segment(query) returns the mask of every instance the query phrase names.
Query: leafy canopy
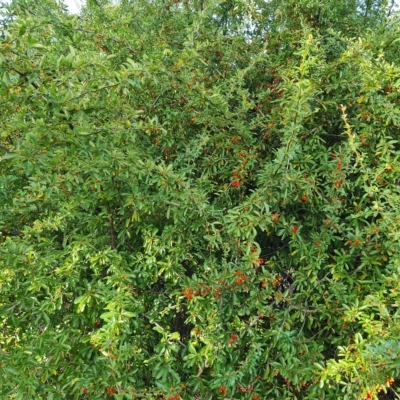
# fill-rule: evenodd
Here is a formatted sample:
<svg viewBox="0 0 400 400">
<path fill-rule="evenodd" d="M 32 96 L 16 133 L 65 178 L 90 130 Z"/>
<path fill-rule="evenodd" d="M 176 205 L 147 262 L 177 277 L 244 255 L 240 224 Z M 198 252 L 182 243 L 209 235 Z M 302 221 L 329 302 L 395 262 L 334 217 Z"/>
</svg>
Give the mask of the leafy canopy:
<svg viewBox="0 0 400 400">
<path fill-rule="evenodd" d="M 78 17 L 70 16 L 57 1 L 16 0 L 3 9 L 0 63 L 0 190 L 0 338 L 0 398 L 21 399 L 131 399 L 135 398 L 202 399 L 370 399 L 394 395 L 400 372 L 400 329 L 399 298 L 400 266 L 399 225 L 400 22 L 388 1 L 320 0 L 277 1 L 207 0 L 125 0 L 116 6 L 104 0 L 91 0 Z"/>
</svg>

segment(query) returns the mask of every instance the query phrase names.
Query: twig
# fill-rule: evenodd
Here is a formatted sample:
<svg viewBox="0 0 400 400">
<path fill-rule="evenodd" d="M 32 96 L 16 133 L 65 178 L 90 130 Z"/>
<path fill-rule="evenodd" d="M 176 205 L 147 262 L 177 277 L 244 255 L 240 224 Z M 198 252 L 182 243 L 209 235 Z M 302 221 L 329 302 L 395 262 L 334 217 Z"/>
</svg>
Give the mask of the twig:
<svg viewBox="0 0 400 400">
<path fill-rule="evenodd" d="M 198 368 L 199 370 L 197 376 L 196 374 L 196 378 L 198 378 L 202 375 L 203 371 L 203 369 L 200 364 L 198 364 Z"/>
<path fill-rule="evenodd" d="M 397 393 L 393 388 L 389 386 L 389 387 L 397 398 L 400 399 L 400 397 Z"/>
<path fill-rule="evenodd" d="M 166 204 L 175 206 L 179 208 L 181 207 L 181 204 L 172 202 L 170 201 L 164 200 L 164 204 L 165 202 Z"/>
<path fill-rule="evenodd" d="M 316 313 L 320 311 L 321 310 L 315 309 L 306 309 L 296 306 L 292 306 L 294 305 L 290 306 L 289 305 L 289 309 L 299 310 L 300 311 L 306 313 Z M 346 309 L 342 307 L 343 308 L 337 308 L 334 310 L 339 311 L 343 311 Z"/>
<path fill-rule="evenodd" d="M 197 373 L 196 378 L 199 378 L 202 374 L 204 370 L 199 363 L 198 365 L 197 363 L 198 367 L 198 375 Z M 208 368 L 208 362 L 209 360 L 207 355 L 205 355 L 205 359 L 204 368 Z"/>
<path fill-rule="evenodd" d="M 318 281 L 318 284 L 322 284 L 320 283 L 325 280 L 325 277 L 326 279 L 328 275 L 332 273 L 329 271 L 325 276 Z"/>
<path fill-rule="evenodd" d="M 83 92 L 78 95 L 75 96 L 70 99 L 71 100 L 77 99 L 88 94 L 93 93 L 100 91 L 104 89 L 107 89 L 119 86 L 121 84 L 119 81 L 119 83 L 107 85 L 94 89 Z"/>
<path fill-rule="evenodd" d="M 31 84 L 35 89 L 39 89 L 39 85 L 34 82 L 29 82 L 28 78 L 26 74 L 19 71 L 13 67 L 11 67 L 12 70 L 16 72 L 16 73 L 22 77 L 23 77 L 26 82 Z"/>
<path fill-rule="evenodd" d="M 297 336 L 297 338 L 299 338 L 301 334 L 302 333 L 306 322 L 306 318 L 305 317 L 302 325 Z"/>
<path fill-rule="evenodd" d="M 108 206 L 109 217 L 110 229 L 111 243 L 111 247 L 113 250 L 117 250 L 117 237 L 114 225 L 114 222 L 110 207 Z"/>
<path fill-rule="evenodd" d="M 7 312 L 11 311 L 19 305 L 20 305 L 20 301 L 17 301 L 17 302 L 7 309 L 6 308 L 6 312 Z"/>
<path fill-rule="evenodd" d="M 150 108 L 151 109 L 155 107 L 155 106 L 158 102 L 158 101 L 161 97 L 163 93 L 161 94 L 159 94 L 153 102 Z"/>
</svg>

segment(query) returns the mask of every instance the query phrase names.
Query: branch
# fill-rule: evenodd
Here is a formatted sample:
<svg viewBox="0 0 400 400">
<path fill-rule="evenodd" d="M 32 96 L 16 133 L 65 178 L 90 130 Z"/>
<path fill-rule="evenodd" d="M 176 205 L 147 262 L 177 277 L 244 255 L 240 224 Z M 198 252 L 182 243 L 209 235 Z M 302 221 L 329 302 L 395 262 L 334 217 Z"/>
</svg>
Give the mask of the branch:
<svg viewBox="0 0 400 400">
<path fill-rule="evenodd" d="M 39 89 L 39 85 L 34 82 L 29 82 L 29 80 L 26 74 L 19 71 L 13 67 L 11 67 L 12 70 L 16 72 L 16 73 L 22 77 L 23 77 L 26 82 L 31 84 L 35 89 Z"/>
<path fill-rule="evenodd" d="M 301 307 L 295 306 L 289 306 L 289 310 L 290 309 L 298 310 L 304 313 L 316 313 L 321 311 L 317 309 L 306 309 Z M 337 308 L 334 310 L 339 311 L 343 311 L 346 309 L 342 307 L 341 308 Z"/>
<path fill-rule="evenodd" d="M 165 200 L 164 199 L 164 203 L 166 203 L 166 204 L 175 206 L 179 208 L 181 207 L 181 204 L 172 202 Z"/>
<path fill-rule="evenodd" d="M 203 371 L 203 369 L 199 363 L 198 366 L 199 370 L 197 376 L 196 374 L 196 378 L 198 378 L 202 375 Z"/>
<path fill-rule="evenodd" d="M 74 99 L 76 99 L 86 95 L 90 93 L 94 93 L 102 90 L 105 89 L 116 87 L 120 85 L 121 84 L 119 81 L 119 83 L 107 85 L 100 87 L 96 89 L 85 91 L 87 92 L 82 92 L 82 93 L 76 96 L 71 98 L 71 100 Z"/>
<path fill-rule="evenodd" d="M 400 397 L 397 393 L 393 388 L 389 386 L 389 387 L 397 398 L 400 399 Z"/>
<path fill-rule="evenodd" d="M 6 308 L 6 312 L 12 311 L 14 309 L 19 305 L 20 305 L 20 301 L 17 301 L 17 302 L 7 309 Z"/>
<path fill-rule="evenodd" d="M 153 102 L 150 108 L 151 109 L 155 107 L 155 106 L 158 102 L 163 93 L 161 95 L 160 93 L 157 97 Z"/>
<path fill-rule="evenodd" d="M 7 231 L 3 229 L 0 229 L 0 235 L 4 237 L 10 237 L 21 236 L 22 234 L 22 232 L 18 230 L 11 231 Z"/>
<path fill-rule="evenodd" d="M 110 207 L 108 206 L 107 206 L 109 214 L 110 231 L 111 241 L 111 247 L 113 250 L 117 250 L 117 236 L 114 225 L 114 222 Z"/>
</svg>

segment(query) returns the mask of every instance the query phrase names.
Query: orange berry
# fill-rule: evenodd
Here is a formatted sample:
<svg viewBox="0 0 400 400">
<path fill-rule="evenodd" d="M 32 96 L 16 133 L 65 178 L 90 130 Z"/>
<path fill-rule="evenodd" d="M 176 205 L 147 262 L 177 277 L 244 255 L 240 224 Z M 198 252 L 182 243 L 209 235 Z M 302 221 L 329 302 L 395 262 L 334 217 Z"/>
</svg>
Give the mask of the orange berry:
<svg viewBox="0 0 400 400">
<path fill-rule="evenodd" d="M 240 181 L 241 180 L 237 179 L 233 181 L 232 181 L 231 185 L 233 186 L 231 187 L 239 187 L 240 185 Z"/>
</svg>

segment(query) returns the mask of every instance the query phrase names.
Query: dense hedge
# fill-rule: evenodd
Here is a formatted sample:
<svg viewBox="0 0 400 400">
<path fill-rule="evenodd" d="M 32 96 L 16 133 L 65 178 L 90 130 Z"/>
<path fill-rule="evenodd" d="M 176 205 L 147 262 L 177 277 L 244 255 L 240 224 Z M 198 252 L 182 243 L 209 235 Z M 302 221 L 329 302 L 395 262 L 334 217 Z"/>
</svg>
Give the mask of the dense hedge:
<svg viewBox="0 0 400 400">
<path fill-rule="evenodd" d="M 123 1 L 118 7 L 92 0 L 77 18 L 52 1 L 16 0 L 4 11 L 0 59 L 0 145 L 0 348 L 0 397 L 6 399 L 134 399 L 317 399 L 394 398 L 400 373 L 400 316 L 399 312 L 400 270 L 400 186 L 399 175 L 400 21 L 392 9 L 379 1 L 255 1 L 227 0 Z"/>
</svg>

